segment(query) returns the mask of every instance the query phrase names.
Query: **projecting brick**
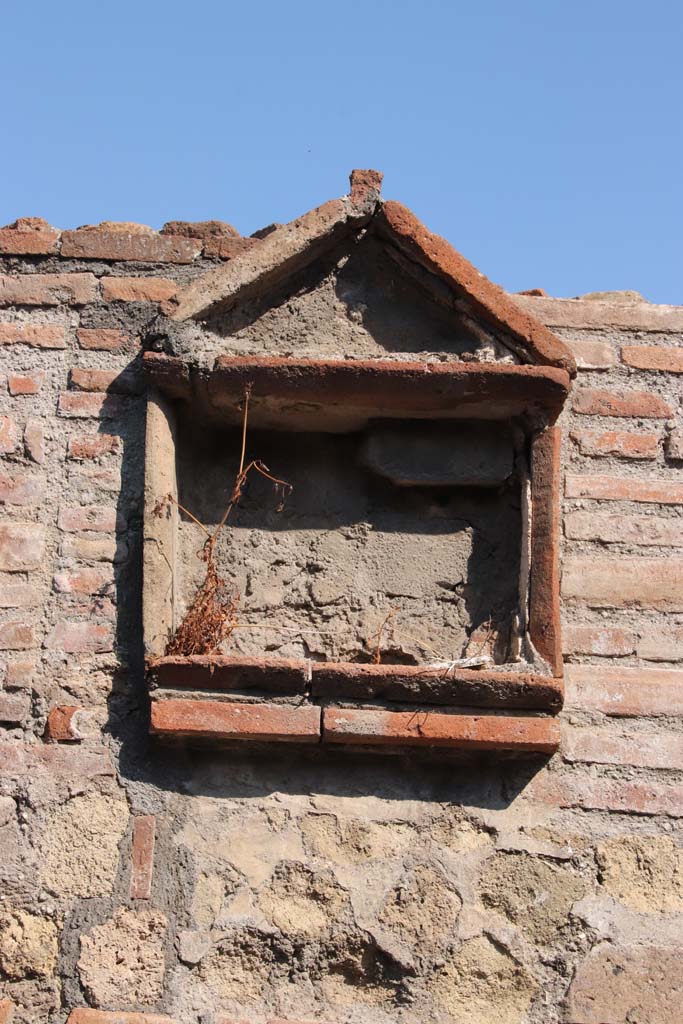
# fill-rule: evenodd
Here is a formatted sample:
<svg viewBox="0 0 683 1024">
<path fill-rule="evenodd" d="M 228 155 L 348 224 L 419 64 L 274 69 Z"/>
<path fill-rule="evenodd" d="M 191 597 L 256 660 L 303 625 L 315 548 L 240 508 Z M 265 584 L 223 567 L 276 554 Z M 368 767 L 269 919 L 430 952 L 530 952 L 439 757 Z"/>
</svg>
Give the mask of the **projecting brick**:
<svg viewBox="0 0 683 1024">
<path fill-rule="evenodd" d="M 674 817 L 683 817 L 683 787 L 678 783 L 667 783 L 631 782 L 596 776 L 588 776 L 574 769 L 571 774 L 556 772 L 539 775 L 532 781 L 527 791 L 531 797 L 554 806 L 569 808 L 578 807 L 588 810 L 602 810 L 647 815 L 666 815 Z"/>
<path fill-rule="evenodd" d="M 683 373 L 683 348 L 638 345 L 621 347 L 621 357 L 623 362 L 630 366 L 638 369 L 660 371 L 674 373 Z"/>
<path fill-rule="evenodd" d="M 665 518 L 661 516 L 631 516 L 614 513 L 591 513 L 583 511 L 568 513 L 565 517 L 565 534 L 568 539 L 599 541 L 603 543 L 622 543 L 630 545 L 671 546 L 683 546 L 683 521 L 679 518 Z"/>
<path fill-rule="evenodd" d="M 114 532 L 119 524 L 116 508 L 96 505 L 86 506 L 67 507 L 60 510 L 58 521 L 59 529 L 65 532 L 95 531 L 100 532 Z"/>
<path fill-rule="evenodd" d="M 27 455 L 33 461 L 38 464 L 44 464 L 46 452 L 45 445 L 45 436 L 43 424 L 40 420 L 31 419 L 27 421 L 24 432 L 24 443 Z"/>
<path fill-rule="evenodd" d="M 154 861 L 156 818 L 152 815 L 139 815 L 134 818 L 131 859 L 132 865 L 130 888 L 130 899 L 149 899 L 151 894 Z"/>
<path fill-rule="evenodd" d="M 48 637 L 46 646 L 50 649 L 62 650 L 67 653 L 101 653 L 113 651 L 113 632 L 110 624 L 91 621 L 75 621 L 61 620 L 56 625 Z"/>
<path fill-rule="evenodd" d="M 600 711 L 611 716 L 672 715 L 683 715 L 683 670 L 620 666 L 566 665 L 565 670 L 567 707 Z"/>
<path fill-rule="evenodd" d="M 160 235 L 155 232 L 144 233 L 119 230 L 108 230 L 96 227 L 88 227 L 73 231 L 68 231 L 63 234 L 61 252 L 62 256 L 80 259 L 94 259 L 118 261 L 160 262 L 186 264 L 192 262 L 201 252 L 201 243 L 191 238 L 169 235 Z"/>
<path fill-rule="evenodd" d="M 606 475 L 581 475 L 567 474 L 565 478 L 565 496 L 569 498 L 587 498 L 597 500 L 645 502 L 664 504 L 683 504 L 683 483 L 652 479 L 646 480 Z"/>
<path fill-rule="evenodd" d="M 51 227 L 48 222 L 40 218 L 20 218 L 11 225 L 4 227 L 0 229 L 0 254 L 15 255 L 49 255 L 58 252 L 60 232 Z"/>
<path fill-rule="evenodd" d="M 559 726 L 556 719 L 509 716 L 477 716 L 446 714 L 431 711 L 390 712 L 385 710 L 325 708 L 323 712 L 323 738 L 325 742 L 357 745 L 441 747 L 460 749 L 515 749 L 523 751 L 553 752 L 559 744 Z"/>
<path fill-rule="evenodd" d="M 16 470 L 11 474 L 7 473 L 0 469 L 0 504 L 7 504 L 21 506 L 34 506 L 43 500 L 45 492 L 45 481 L 44 477 L 27 472 Z"/>
<path fill-rule="evenodd" d="M 603 625 L 592 625 L 590 626 L 571 626 L 564 629 L 563 634 L 563 645 L 565 654 L 582 654 L 607 657 L 614 657 L 627 656 L 636 652 L 637 637 L 633 634 L 621 629 Z"/>
<path fill-rule="evenodd" d="M 40 525 L 20 523 L 0 523 L 0 571 L 21 572 L 30 571 L 41 566 L 45 557 L 45 528 Z"/>
<path fill-rule="evenodd" d="M 139 278 L 107 277 L 102 279 L 102 289 L 103 297 L 106 302 L 114 301 L 135 302 L 160 302 L 168 300 L 174 297 L 177 291 L 177 286 L 175 282 L 165 278 Z"/>
<path fill-rule="evenodd" d="M 33 395 L 38 394 L 44 380 L 44 374 L 40 373 L 30 375 L 20 375 L 10 374 L 8 377 L 8 388 L 10 395 L 15 396 Z"/>
<path fill-rule="evenodd" d="M 7 724 L 15 724 L 19 725 L 23 723 L 30 717 L 31 709 L 31 697 L 27 694 L 9 694 L 0 691 L 0 723 Z"/>
<path fill-rule="evenodd" d="M 612 456 L 632 460 L 652 460 L 656 458 L 659 446 L 659 434 L 640 434 L 617 431 L 598 432 L 583 430 L 570 431 L 570 438 L 577 446 L 582 454 L 593 457 L 601 457 Z"/>
<path fill-rule="evenodd" d="M 70 371 L 70 386 L 77 390 L 89 392 L 111 392 L 130 395 L 140 393 L 143 389 L 143 381 L 139 375 L 130 370 L 107 370 L 80 368 L 76 367 Z"/>
<path fill-rule="evenodd" d="M 0 624 L 0 650 L 23 650 L 35 648 L 35 637 L 33 624 L 22 620 L 14 620 Z"/>
<path fill-rule="evenodd" d="M 69 440 L 67 454 L 70 459 L 81 461 L 95 459 L 111 454 L 118 454 L 121 446 L 119 437 L 115 435 L 97 433 L 78 435 Z"/>
<path fill-rule="evenodd" d="M 97 297 L 97 280 L 92 273 L 76 273 L 72 274 L 29 274 L 18 276 L 0 275 L 0 306 L 17 305 L 44 305 L 51 306 L 63 304 L 80 305 L 95 301 Z"/>
<path fill-rule="evenodd" d="M 56 325 L 31 324 L 15 322 L 16 323 L 0 323 L 0 346 L 14 344 L 24 344 L 32 347 L 46 349 L 62 349 L 66 347 L 65 327 Z"/>
<path fill-rule="evenodd" d="M 636 733 L 625 735 L 618 733 L 614 728 L 574 727 L 566 726 L 562 733 L 562 755 L 566 761 L 582 763 L 610 764 L 659 769 L 683 770 L 683 736 L 677 731 L 644 733 L 640 730 Z"/>
<path fill-rule="evenodd" d="M 562 575 L 562 593 L 564 597 L 574 599 L 591 607 L 632 608 L 652 609 L 664 611 L 683 611 L 683 558 L 612 558 L 575 556 L 566 558 Z"/>
<path fill-rule="evenodd" d="M 116 329 L 94 328 L 79 328 L 76 333 L 78 342 L 82 349 L 106 351 L 118 351 L 125 347 L 128 341 L 128 336 L 121 331 Z"/>
<path fill-rule="evenodd" d="M 612 344 L 602 341 L 563 338 L 563 340 L 574 356 L 579 369 L 608 369 L 616 364 L 616 357 Z"/>
<path fill-rule="evenodd" d="M 113 419 L 122 417 L 129 411 L 128 399 L 118 395 L 96 392 L 76 392 L 70 391 L 61 393 L 59 397 L 58 410 L 60 415 L 69 418 L 94 418 Z"/>
<path fill-rule="evenodd" d="M 318 743 L 320 739 L 320 707 L 303 707 L 269 704 L 242 704 L 209 700 L 197 701 L 172 699 L 152 704 L 151 732 L 168 735 L 222 739 Z"/>
<path fill-rule="evenodd" d="M 669 418 L 673 415 L 673 410 L 669 404 L 658 396 L 646 391 L 629 391 L 615 392 L 590 388 L 581 388 L 575 392 L 572 404 L 573 411 L 580 414 L 608 417 Z"/>
<path fill-rule="evenodd" d="M 113 578 L 110 570 L 106 569 L 85 568 L 76 571 L 55 573 L 53 584 L 54 590 L 59 593 L 74 594 L 99 594 L 112 585 Z"/>
<path fill-rule="evenodd" d="M 0 453 L 7 454 L 14 452 L 18 445 L 19 439 L 19 434 L 15 420 L 11 417 L 6 415 L 0 415 Z"/>
</svg>

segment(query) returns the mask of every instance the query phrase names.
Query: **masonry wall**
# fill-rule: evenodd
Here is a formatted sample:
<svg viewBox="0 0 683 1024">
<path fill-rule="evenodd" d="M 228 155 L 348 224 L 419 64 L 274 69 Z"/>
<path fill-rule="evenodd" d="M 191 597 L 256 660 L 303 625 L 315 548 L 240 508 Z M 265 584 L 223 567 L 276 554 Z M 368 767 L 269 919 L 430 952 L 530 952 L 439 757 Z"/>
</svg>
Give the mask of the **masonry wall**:
<svg viewBox="0 0 683 1024">
<path fill-rule="evenodd" d="M 0 1021 L 79 1024 L 219 1023 L 229 1019 L 478 1024 L 672 1024 L 680 1019 L 683 930 L 683 433 L 680 402 L 683 367 L 683 309 L 605 296 L 577 301 L 525 296 L 518 299 L 569 343 L 582 368 L 562 424 L 564 493 L 562 585 L 567 694 L 561 752 L 548 763 L 481 758 L 439 763 L 421 758 L 289 753 L 273 748 L 234 753 L 167 748 L 148 741 L 140 615 L 144 405 L 138 335 L 178 286 L 258 240 L 239 238 L 227 225 L 174 225 L 161 235 L 124 224 L 61 234 L 32 219 L 0 231 L 0 502 L 0 649 Z"/>
</svg>

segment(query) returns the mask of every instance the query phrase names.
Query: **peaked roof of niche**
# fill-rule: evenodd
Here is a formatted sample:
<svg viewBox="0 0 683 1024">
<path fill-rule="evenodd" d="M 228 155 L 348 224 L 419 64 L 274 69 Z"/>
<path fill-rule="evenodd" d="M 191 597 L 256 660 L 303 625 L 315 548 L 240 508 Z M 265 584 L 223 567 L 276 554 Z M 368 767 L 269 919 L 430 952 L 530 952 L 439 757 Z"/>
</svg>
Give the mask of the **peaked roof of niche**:
<svg viewBox="0 0 683 1024">
<path fill-rule="evenodd" d="M 409 209 L 396 201 L 383 201 L 380 194 L 382 174 L 371 170 L 354 170 L 350 175 L 351 190 L 348 195 L 331 201 L 286 224 L 277 225 L 255 246 L 237 255 L 230 262 L 190 282 L 166 308 L 166 313 L 175 321 L 207 321 L 257 295 L 262 295 L 308 266 L 348 238 L 367 230 L 375 232 L 387 246 L 393 246 L 402 265 L 409 273 L 412 267 L 423 285 L 433 275 L 442 297 L 446 292 L 454 312 L 474 318 L 491 331 L 524 362 L 561 368 L 574 377 L 576 370 L 574 358 L 567 346 L 537 319 L 520 308 L 501 288 L 490 281 L 444 239 L 430 232 Z"/>
</svg>

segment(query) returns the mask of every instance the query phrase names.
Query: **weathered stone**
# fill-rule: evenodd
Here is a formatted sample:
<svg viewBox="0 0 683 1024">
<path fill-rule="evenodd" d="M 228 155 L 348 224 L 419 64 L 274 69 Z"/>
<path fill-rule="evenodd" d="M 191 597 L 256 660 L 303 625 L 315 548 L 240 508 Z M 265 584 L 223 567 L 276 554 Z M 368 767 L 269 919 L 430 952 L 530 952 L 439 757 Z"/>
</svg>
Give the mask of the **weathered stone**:
<svg viewBox="0 0 683 1024">
<path fill-rule="evenodd" d="M 329 873 L 316 874 L 299 865 L 285 864 L 277 869 L 269 886 L 262 892 L 259 902 L 264 915 L 285 934 L 302 934 L 311 938 L 318 937 L 329 931 L 333 924 L 339 924 L 343 915 L 348 915 L 348 896 Z"/>
<path fill-rule="evenodd" d="M 125 1009 L 138 1005 L 149 1006 L 156 1002 L 161 994 L 165 970 L 164 947 L 167 924 L 165 916 L 158 910 L 133 911 L 121 906 L 112 918 L 81 936 L 80 942 L 81 950 L 78 966 L 79 977 L 89 999 L 97 1006 L 117 1006 Z"/>
<path fill-rule="evenodd" d="M 616 948 L 610 944 L 602 944 L 593 949 L 589 957 L 580 964 L 570 989 L 565 1020 L 574 1024 L 679 1024 L 681 1006 L 683 1002 L 683 981 L 680 966 L 683 949 L 673 950 L 659 949 L 655 946 Z"/>
<path fill-rule="evenodd" d="M 0 969 L 8 978 L 17 980 L 35 976 L 44 977 L 50 975 L 56 967 L 58 951 L 58 933 L 56 925 L 50 920 L 19 910 L 8 909 L 0 912 Z"/>
<path fill-rule="evenodd" d="M 597 860 L 600 871 L 600 882 L 608 893 L 625 905 L 635 910 L 650 913 L 681 913 L 683 909 L 683 848 L 675 845 L 669 836 L 618 836 L 604 842 L 597 848 Z"/>
<path fill-rule="evenodd" d="M 452 937 L 463 901 L 450 887 L 442 874 L 427 866 L 418 867 L 394 889 L 389 894 L 379 915 L 380 922 L 389 929 L 417 955 L 424 955 L 425 949 L 443 944 Z"/>
<path fill-rule="evenodd" d="M 59 807 L 45 820 L 38 843 L 40 855 L 41 879 L 44 886 L 61 898 L 73 896 L 90 897 L 107 895 L 112 892 L 118 864 L 119 853 L 118 846 L 127 829 L 129 815 L 127 803 L 123 800 L 94 794 L 87 796 L 77 796 Z"/>
<path fill-rule="evenodd" d="M 456 1024 L 522 1024 L 526 1019 L 528 1009 L 539 988 L 538 984 L 526 968 L 486 937 L 479 937 L 464 943 L 453 957 L 435 972 L 430 982 L 430 989 L 437 1006 L 445 1012 L 449 1021 Z"/>
</svg>

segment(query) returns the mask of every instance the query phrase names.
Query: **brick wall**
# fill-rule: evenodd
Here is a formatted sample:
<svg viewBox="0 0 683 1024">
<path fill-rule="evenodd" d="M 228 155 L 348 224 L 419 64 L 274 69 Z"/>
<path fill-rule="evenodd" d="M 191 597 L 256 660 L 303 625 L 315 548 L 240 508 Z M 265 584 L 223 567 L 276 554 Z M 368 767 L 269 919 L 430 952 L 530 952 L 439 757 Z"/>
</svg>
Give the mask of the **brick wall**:
<svg viewBox="0 0 683 1024">
<path fill-rule="evenodd" d="M 683 429 L 681 422 L 683 310 L 634 301 L 518 299 L 568 342 L 582 367 L 562 425 L 564 488 L 562 586 L 567 693 L 560 753 L 548 763 L 438 763 L 298 754 L 194 752 L 149 746 L 141 646 L 140 599 L 144 412 L 138 335 L 176 288 L 258 241 L 239 238 L 227 224 L 170 225 L 161 233 L 114 224 L 61 233 L 29 218 L 0 231 L 0 606 L 0 892 L 0 1020 L 126 1024 L 315 1018 L 328 1021 L 500 1021 L 504 1024 L 591 1024 L 678 1020 L 681 995 L 677 968 L 683 945 Z"/>
</svg>

